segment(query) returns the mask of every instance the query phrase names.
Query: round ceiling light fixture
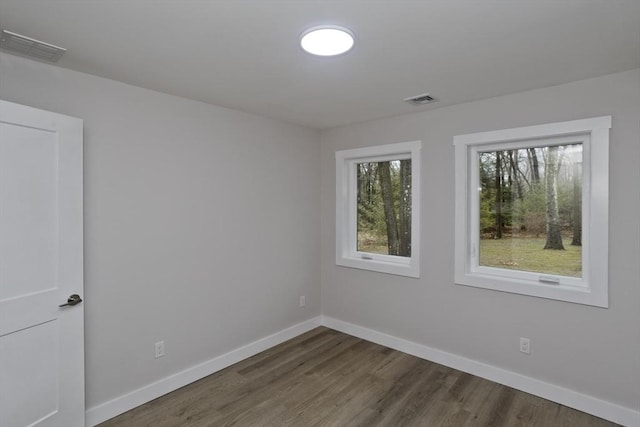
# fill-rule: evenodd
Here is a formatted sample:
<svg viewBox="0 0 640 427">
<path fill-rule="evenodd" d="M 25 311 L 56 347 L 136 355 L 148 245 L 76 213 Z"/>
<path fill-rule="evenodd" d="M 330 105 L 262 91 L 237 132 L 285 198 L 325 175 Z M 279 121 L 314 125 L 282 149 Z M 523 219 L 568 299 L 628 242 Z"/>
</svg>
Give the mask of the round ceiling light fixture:
<svg viewBox="0 0 640 427">
<path fill-rule="evenodd" d="M 307 52 L 319 56 L 336 56 L 348 52 L 354 46 L 354 35 L 352 31 L 344 27 L 333 25 L 324 25 L 310 28 L 303 33 L 300 38 L 301 47 Z"/>
</svg>

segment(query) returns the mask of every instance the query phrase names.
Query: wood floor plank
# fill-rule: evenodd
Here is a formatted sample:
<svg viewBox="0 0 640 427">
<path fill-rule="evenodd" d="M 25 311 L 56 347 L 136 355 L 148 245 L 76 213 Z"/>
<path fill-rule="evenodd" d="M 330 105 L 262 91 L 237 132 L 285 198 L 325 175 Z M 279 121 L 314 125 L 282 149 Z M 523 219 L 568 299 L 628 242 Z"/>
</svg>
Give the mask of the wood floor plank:
<svg viewBox="0 0 640 427">
<path fill-rule="evenodd" d="M 516 427 L 521 426 L 603 427 L 615 424 L 499 384 L 326 328 L 320 327 L 245 360 L 103 423 L 98 427 L 202 427 L 225 426 L 399 426 L 459 427 L 494 426 Z"/>
</svg>

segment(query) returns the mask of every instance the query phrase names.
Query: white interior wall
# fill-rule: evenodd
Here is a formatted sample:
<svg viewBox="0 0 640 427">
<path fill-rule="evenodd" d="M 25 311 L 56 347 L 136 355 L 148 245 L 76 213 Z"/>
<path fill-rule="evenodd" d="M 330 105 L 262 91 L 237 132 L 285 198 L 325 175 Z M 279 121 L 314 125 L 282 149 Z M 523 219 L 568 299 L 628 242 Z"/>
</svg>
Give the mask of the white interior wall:
<svg viewBox="0 0 640 427">
<path fill-rule="evenodd" d="M 320 314 L 319 253 L 319 133 L 305 128 L 147 90 L 0 53 L 0 98 L 84 119 L 85 175 L 85 281 L 87 409 Z M 154 342 L 165 340 L 166 356 L 154 359 Z M 299 308 L 299 295 L 306 295 L 307 307 Z"/>
<path fill-rule="evenodd" d="M 85 235 L 87 399 L 88 409 L 321 313 L 320 291 L 325 315 L 575 390 L 637 411 L 640 400 L 640 262 L 640 193 L 638 189 L 640 152 L 640 74 L 638 70 L 564 85 L 330 130 L 320 133 L 304 128 L 134 87 L 0 53 L 0 98 L 85 119 Z M 453 135 L 596 116 L 613 115 L 611 148 L 610 309 L 603 309 L 453 285 Z M 422 278 L 418 280 L 334 266 L 335 209 L 335 150 L 423 139 L 423 218 L 436 226 L 423 225 Z M 532 339 L 532 354 L 526 357 L 517 351 L 520 335 Z M 153 342 L 165 339 L 167 356 L 154 360 Z M 298 308 L 298 295 L 307 296 L 307 308 Z"/>
<path fill-rule="evenodd" d="M 510 95 L 413 114 L 337 128 L 323 132 L 321 137 L 322 187 L 322 307 L 323 315 L 514 372 L 638 411 L 640 407 L 640 236 L 640 120 L 640 70 L 635 70 L 564 85 Z M 454 135 L 593 117 L 613 115 L 613 127 L 611 131 L 609 281 L 610 308 L 606 309 L 476 288 L 454 285 L 454 151 L 452 143 Z M 422 278 L 415 279 L 335 266 L 335 151 L 344 149 L 422 139 Z M 519 337 L 531 338 L 531 355 L 519 354 Z"/>
</svg>

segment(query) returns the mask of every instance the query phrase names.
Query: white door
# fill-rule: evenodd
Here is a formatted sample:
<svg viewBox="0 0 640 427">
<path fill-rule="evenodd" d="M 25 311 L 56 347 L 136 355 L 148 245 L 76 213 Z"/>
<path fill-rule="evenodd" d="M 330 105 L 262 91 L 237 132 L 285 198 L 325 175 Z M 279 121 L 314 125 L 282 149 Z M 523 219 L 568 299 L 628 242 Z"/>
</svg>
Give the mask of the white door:
<svg viewBox="0 0 640 427">
<path fill-rule="evenodd" d="M 49 426 L 69 427 L 84 426 L 84 342 L 83 303 L 58 307 L 68 301 L 71 295 L 83 296 L 83 245 L 82 120 L 0 100 L 0 427 Z"/>
</svg>

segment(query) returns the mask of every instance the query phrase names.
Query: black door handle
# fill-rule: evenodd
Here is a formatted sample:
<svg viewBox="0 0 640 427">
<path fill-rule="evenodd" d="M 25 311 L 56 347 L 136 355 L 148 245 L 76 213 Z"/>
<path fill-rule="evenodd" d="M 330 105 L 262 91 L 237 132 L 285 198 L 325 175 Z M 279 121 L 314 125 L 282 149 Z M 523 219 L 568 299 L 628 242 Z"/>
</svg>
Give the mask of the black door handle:
<svg viewBox="0 0 640 427">
<path fill-rule="evenodd" d="M 72 294 L 68 299 L 66 303 L 59 305 L 59 307 L 72 306 L 74 306 L 82 302 L 82 300 L 80 296 L 76 294 Z"/>
</svg>

